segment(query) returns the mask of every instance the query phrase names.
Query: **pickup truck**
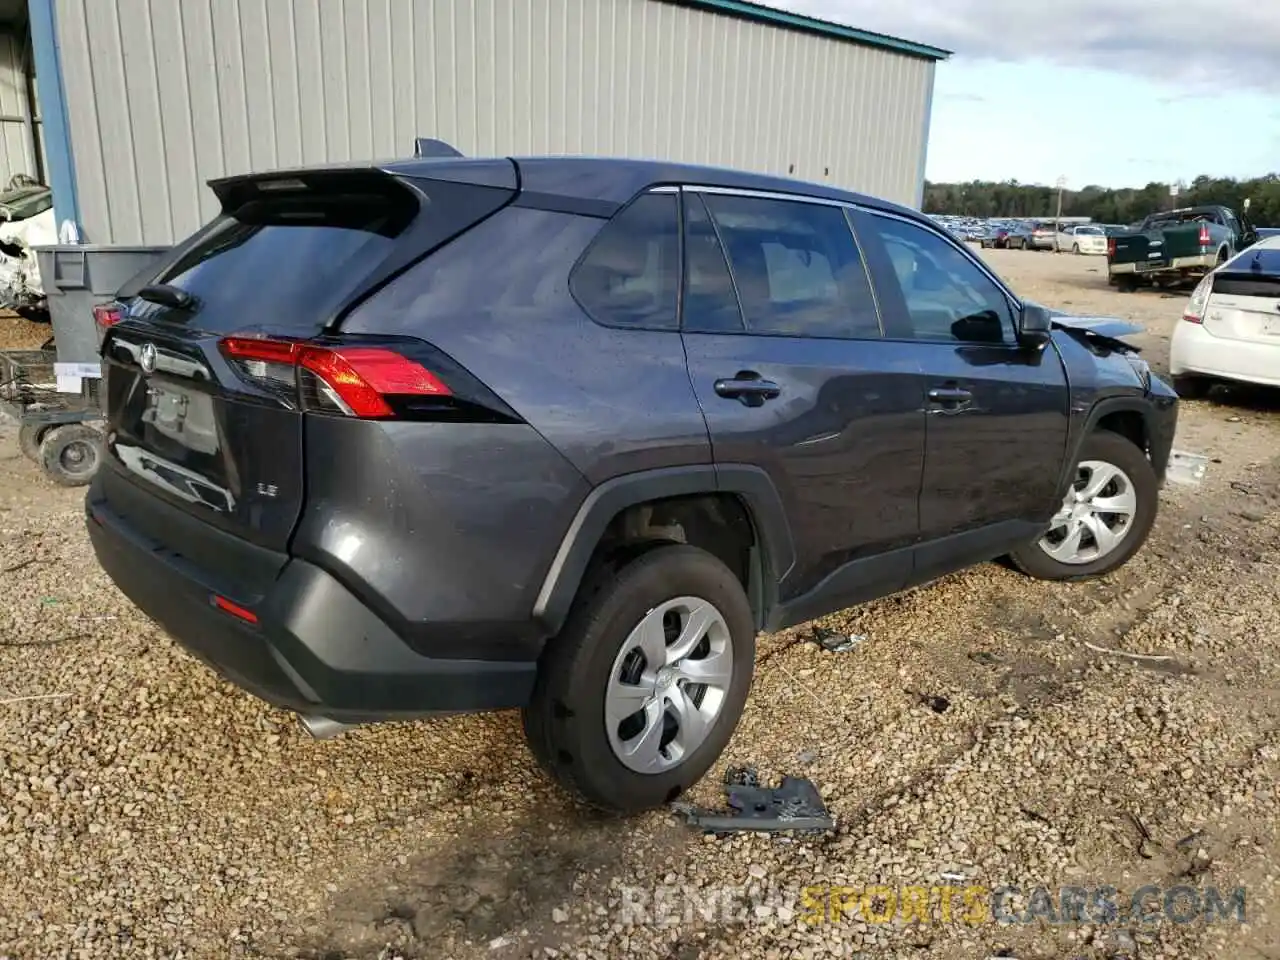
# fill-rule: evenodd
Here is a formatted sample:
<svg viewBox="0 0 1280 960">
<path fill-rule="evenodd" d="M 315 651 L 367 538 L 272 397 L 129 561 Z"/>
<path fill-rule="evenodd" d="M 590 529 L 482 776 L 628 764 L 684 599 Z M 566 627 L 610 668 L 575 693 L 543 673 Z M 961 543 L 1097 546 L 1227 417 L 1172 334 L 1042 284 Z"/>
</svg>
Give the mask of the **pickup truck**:
<svg viewBox="0 0 1280 960">
<path fill-rule="evenodd" d="M 1131 231 L 1121 232 L 1108 238 L 1108 283 L 1123 289 L 1133 289 L 1145 281 L 1163 286 L 1206 274 L 1257 239 L 1257 231 L 1244 215 L 1224 206 L 1210 205 L 1185 208 L 1150 215 Z"/>
</svg>

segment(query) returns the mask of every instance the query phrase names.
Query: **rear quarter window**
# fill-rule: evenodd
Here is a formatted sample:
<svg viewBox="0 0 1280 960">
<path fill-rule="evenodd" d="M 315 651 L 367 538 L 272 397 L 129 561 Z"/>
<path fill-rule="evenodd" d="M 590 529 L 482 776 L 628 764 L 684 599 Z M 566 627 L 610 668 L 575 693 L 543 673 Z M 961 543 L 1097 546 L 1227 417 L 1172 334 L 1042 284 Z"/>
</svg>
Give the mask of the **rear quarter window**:
<svg viewBox="0 0 1280 960">
<path fill-rule="evenodd" d="M 570 290 L 579 304 L 596 322 L 609 326 L 643 329 L 677 329 L 677 294 L 679 271 L 679 235 L 677 197 L 674 193 L 650 193 L 637 198 L 605 224 L 570 275 Z"/>
</svg>

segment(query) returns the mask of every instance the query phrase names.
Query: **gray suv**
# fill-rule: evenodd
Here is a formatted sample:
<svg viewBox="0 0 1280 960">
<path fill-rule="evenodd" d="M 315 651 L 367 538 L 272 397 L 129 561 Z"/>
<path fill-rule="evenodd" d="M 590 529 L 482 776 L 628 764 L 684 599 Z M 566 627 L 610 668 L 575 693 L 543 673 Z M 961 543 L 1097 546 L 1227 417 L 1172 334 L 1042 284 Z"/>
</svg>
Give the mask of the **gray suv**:
<svg viewBox="0 0 1280 960">
<path fill-rule="evenodd" d="M 959 242 L 914 210 L 824 186 L 716 169 L 620 159 L 430 159 L 235 177 L 211 183 L 222 213 L 126 291 L 103 346 L 108 427 L 103 466 L 86 495 L 87 526 L 100 563 L 123 591 L 194 655 L 261 699 L 299 713 L 315 735 L 355 723 L 521 707 L 529 744 L 544 769 L 591 804 L 636 812 L 670 800 L 703 776 L 728 742 L 749 693 L 757 636 L 1002 556 L 1033 577 L 1063 580 L 1107 574 L 1139 550 L 1152 524 L 1175 425 L 1176 398 L 1106 321 L 1059 317 L 1021 300 Z"/>
</svg>

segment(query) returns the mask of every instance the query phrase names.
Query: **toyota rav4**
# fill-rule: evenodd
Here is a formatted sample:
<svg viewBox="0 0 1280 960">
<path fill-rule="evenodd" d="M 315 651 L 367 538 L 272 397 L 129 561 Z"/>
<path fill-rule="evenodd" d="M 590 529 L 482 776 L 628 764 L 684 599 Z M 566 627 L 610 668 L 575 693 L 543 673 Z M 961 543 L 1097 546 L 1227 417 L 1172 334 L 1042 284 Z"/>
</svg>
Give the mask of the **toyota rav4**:
<svg viewBox="0 0 1280 960">
<path fill-rule="evenodd" d="M 103 346 L 107 419 L 104 464 L 86 496 L 87 526 L 100 563 L 128 597 L 195 655 L 258 698 L 299 713 L 315 735 L 351 724 L 521 707 L 530 748 L 546 771 L 594 805 L 626 813 L 665 803 L 700 778 L 726 746 L 749 693 L 757 636 L 1003 556 L 1031 577 L 1062 581 L 1106 574 L 1130 559 L 1151 529 L 1176 421 L 1176 398 L 1123 339 L 1123 323 L 1062 317 L 1017 297 L 979 258 L 914 210 L 825 186 L 710 168 L 614 159 L 435 159 L 231 177 L 211 183 L 222 212 L 126 290 Z"/>
</svg>

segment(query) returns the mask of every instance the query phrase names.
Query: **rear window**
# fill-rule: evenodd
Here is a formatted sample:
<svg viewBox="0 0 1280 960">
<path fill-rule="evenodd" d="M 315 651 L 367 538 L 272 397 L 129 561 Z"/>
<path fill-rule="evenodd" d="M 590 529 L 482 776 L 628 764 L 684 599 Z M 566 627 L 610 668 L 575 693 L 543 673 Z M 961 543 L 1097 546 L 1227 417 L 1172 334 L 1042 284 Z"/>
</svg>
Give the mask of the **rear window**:
<svg viewBox="0 0 1280 960">
<path fill-rule="evenodd" d="M 1154 215 L 1147 218 L 1146 223 L 1149 227 L 1171 226 L 1189 223 L 1216 223 L 1220 219 L 1211 212 L 1205 211 L 1180 211 Z"/>
<path fill-rule="evenodd" d="M 190 249 L 153 281 L 178 287 L 196 297 L 195 310 L 175 311 L 149 304 L 134 310 L 135 314 L 150 312 L 212 332 L 264 329 L 316 333 L 357 287 L 388 256 L 397 238 L 413 220 L 419 208 L 411 193 L 393 186 L 389 188 L 335 191 L 307 190 L 273 196 L 265 192 L 219 217 Z"/>
<path fill-rule="evenodd" d="M 1215 275 L 1213 287 L 1215 293 L 1227 295 L 1275 297 L 1280 293 L 1280 249 L 1267 247 L 1246 251 L 1237 257 Z"/>
</svg>

